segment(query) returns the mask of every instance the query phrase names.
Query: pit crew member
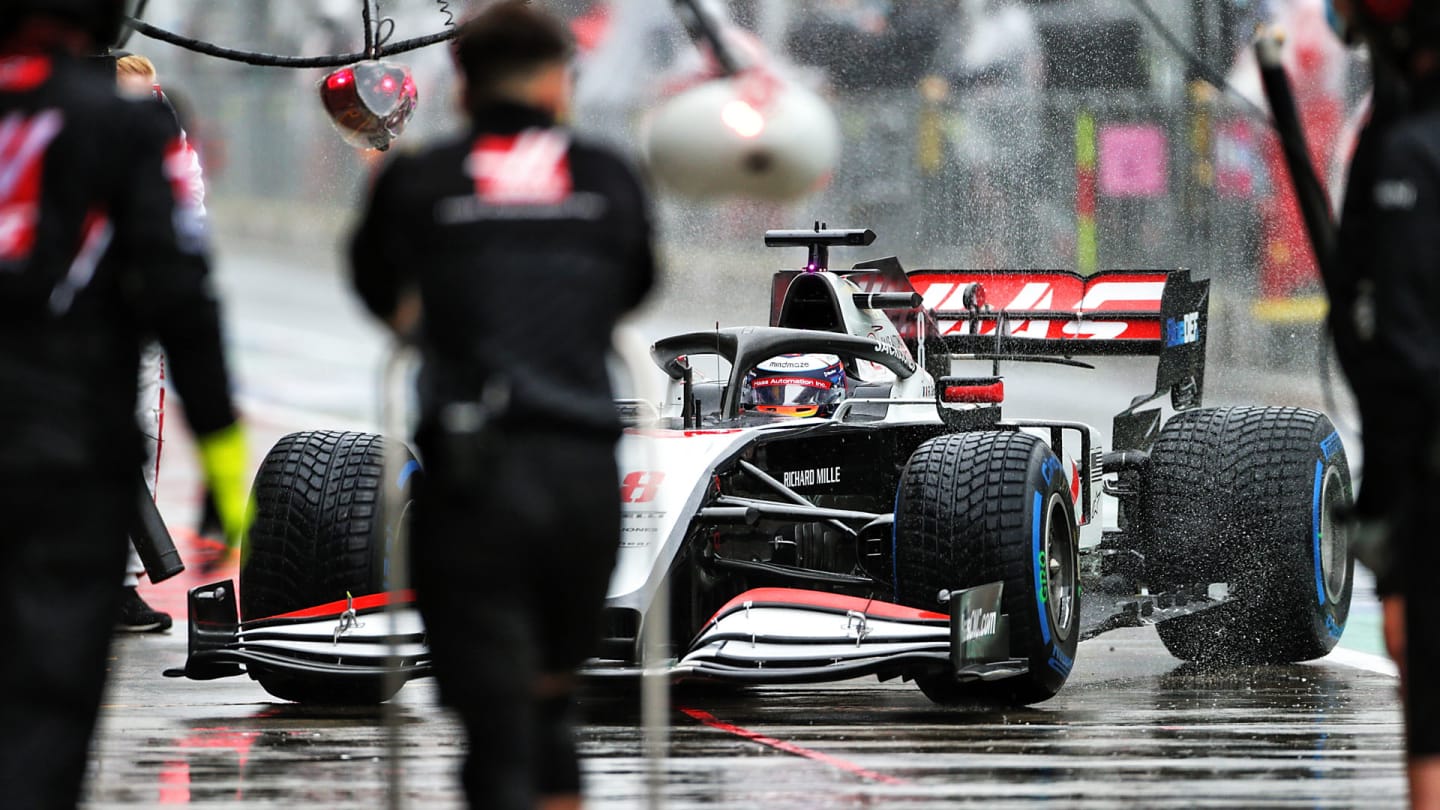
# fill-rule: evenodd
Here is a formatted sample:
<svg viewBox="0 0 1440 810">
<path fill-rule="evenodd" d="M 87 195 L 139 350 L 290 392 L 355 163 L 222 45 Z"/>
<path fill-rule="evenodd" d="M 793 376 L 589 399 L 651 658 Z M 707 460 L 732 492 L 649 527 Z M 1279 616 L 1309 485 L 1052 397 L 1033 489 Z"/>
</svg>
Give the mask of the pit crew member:
<svg viewBox="0 0 1440 810">
<path fill-rule="evenodd" d="M 1401 669 L 1407 724 L 1408 765 L 1412 807 L 1440 808 L 1440 645 L 1440 603 L 1435 600 L 1429 575 L 1440 568 L 1440 544 L 1433 531 L 1437 510 L 1434 493 L 1440 481 L 1440 247 L 1434 236 L 1440 225 L 1440 6 L 1420 0 L 1335 0 L 1332 17 L 1369 46 L 1376 77 L 1374 113 L 1357 146 L 1343 210 L 1339 278 L 1326 279 L 1337 352 L 1359 403 L 1365 454 L 1363 486 L 1355 508 L 1364 525 L 1384 527 L 1392 557 L 1376 571 L 1384 600 L 1387 644 Z"/>
<path fill-rule="evenodd" d="M 152 340 L 142 348 L 139 381 L 139 398 L 137 402 L 137 417 L 147 445 L 146 461 L 143 465 L 145 483 L 153 497 L 156 491 L 163 446 L 165 364 L 159 348 Z M 129 632 L 164 632 L 172 626 L 173 620 L 169 614 L 151 607 L 138 592 L 139 577 L 145 570 L 141 559 L 132 546 L 128 556 L 122 587 L 122 607 L 117 629 Z M 140 54 L 117 52 L 115 56 L 116 78 L 121 94 L 135 99 L 153 98 L 169 105 L 157 80 L 157 72 L 151 60 Z M 188 141 L 183 129 L 178 129 L 183 150 L 174 158 L 183 166 L 184 196 L 176 202 L 188 208 L 193 216 L 204 217 L 204 181 L 198 154 Z"/>
<path fill-rule="evenodd" d="M 558 126 L 570 102 L 568 34 L 558 21 L 520 1 L 491 5 L 468 24 L 456 48 L 471 131 L 413 155 L 399 155 L 381 171 L 350 249 L 355 287 L 369 309 L 401 334 L 416 332 L 424 365 L 419 378 L 420 426 L 415 437 L 427 474 L 416 486 L 412 543 L 414 583 L 443 700 L 462 717 L 470 748 L 461 775 L 471 807 L 501 808 L 579 807 L 579 768 L 570 722 L 574 672 L 598 643 L 601 609 L 619 541 L 618 477 L 613 449 L 620 433 L 605 362 L 616 320 L 638 304 L 652 284 L 653 268 L 645 191 L 622 161 Z"/>
<path fill-rule="evenodd" d="M 165 161 L 176 146 L 171 120 L 160 104 L 122 100 L 114 78 L 85 57 L 114 41 L 123 15 L 123 0 L 8 0 L 0 9 L 0 168 L 0 391 L 0 415 L 9 436 L 0 446 L 0 508 L 6 516 L 0 572 L 0 611 L 11 620 L 0 670 L 0 798 L 7 808 L 75 807 L 80 795 L 89 743 L 97 716 L 120 599 L 129 517 L 136 499 L 134 471 L 144 452 L 134 416 L 140 341 L 153 332 L 169 354 L 175 384 L 199 443 L 207 481 L 221 493 L 232 543 L 237 546 L 245 518 L 245 446 L 231 406 L 216 303 L 209 292 L 204 234 L 184 226 Z"/>
</svg>

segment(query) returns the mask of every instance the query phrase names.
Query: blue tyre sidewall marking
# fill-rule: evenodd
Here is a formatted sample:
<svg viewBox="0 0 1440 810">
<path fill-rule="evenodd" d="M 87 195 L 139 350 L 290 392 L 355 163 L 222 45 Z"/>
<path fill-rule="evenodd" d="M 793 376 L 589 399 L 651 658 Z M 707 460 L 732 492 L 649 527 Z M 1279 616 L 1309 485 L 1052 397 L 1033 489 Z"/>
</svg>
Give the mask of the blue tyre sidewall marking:
<svg viewBox="0 0 1440 810">
<path fill-rule="evenodd" d="M 412 475 L 421 469 L 418 460 L 414 459 L 410 459 L 404 464 L 399 472 L 396 483 L 399 488 L 403 489 L 406 485 Z"/>
<path fill-rule="evenodd" d="M 1316 460 L 1315 467 L 1312 508 L 1312 525 L 1313 555 L 1316 591 L 1318 604 L 1323 607 L 1327 602 L 1323 568 L 1322 564 L 1321 537 L 1321 520 L 1322 496 L 1324 476 L 1324 460 Z"/>
<path fill-rule="evenodd" d="M 1037 617 L 1044 642 L 1047 647 L 1051 644 L 1051 636 L 1048 624 L 1047 606 L 1043 597 L 1042 568 L 1040 537 L 1042 529 L 1042 517 L 1043 494 L 1037 491 L 1034 495 L 1032 521 L 1032 567 L 1035 586 L 1035 596 L 1037 607 Z"/>
</svg>

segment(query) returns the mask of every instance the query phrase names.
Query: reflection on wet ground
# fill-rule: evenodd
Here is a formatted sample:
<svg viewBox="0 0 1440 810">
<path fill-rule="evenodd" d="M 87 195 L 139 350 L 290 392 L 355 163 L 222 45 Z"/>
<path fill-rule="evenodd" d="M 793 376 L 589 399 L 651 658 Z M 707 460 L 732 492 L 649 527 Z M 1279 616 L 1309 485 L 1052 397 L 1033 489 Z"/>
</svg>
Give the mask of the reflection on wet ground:
<svg viewBox="0 0 1440 810">
<path fill-rule="evenodd" d="M 1131 804 L 1135 806 L 1379 806 L 1402 801 L 1395 721 L 1389 685 L 1382 677 L 1303 666 L 1204 672 L 1180 668 L 1158 677 L 1087 682 L 1039 708 L 1007 712 L 932 710 L 911 690 L 886 686 L 862 691 L 827 687 L 754 690 L 753 695 L 694 701 L 731 724 L 764 728 L 765 734 L 839 757 L 894 781 L 858 778 L 827 763 L 784 756 L 699 724 L 673 728 L 673 744 L 689 756 L 667 766 L 667 797 L 673 806 L 708 804 L 742 807 L 868 806 L 878 802 L 941 806 L 974 799 L 992 807 L 1057 801 L 1063 806 Z M 598 806 L 623 807 L 641 796 L 621 794 L 621 783 L 634 783 L 641 764 L 623 751 L 639 746 L 634 727 L 619 723 L 586 729 Z"/>
<path fill-rule="evenodd" d="M 1403 799 L 1395 679 L 1327 662 L 1283 667 L 1194 668 L 1167 656 L 1151 629 L 1121 631 L 1082 645 L 1075 674 L 1058 697 L 1040 706 L 1017 710 L 936 708 L 908 684 L 862 680 L 830 685 L 676 690 L 669 728 L 670 755 L 648 770 L 635 692 L 585 692 L 582 743 L 590 808 L 644 807 L 651 775 L 658 774 L 665 808 L 949 807 L 970 802 L 988 807 L 1398 807 Z M 88 807 L 245 803 L 252 806 L 375 807 L 385 803 L 390 775 L 381 709 L 318 709 L 271 703 L 257 685 L 241 678 L 205 683 L 161 680 L 157 670 L 183 656 L 183 635 L 123 639 L 97 751 Z M 406 807 L 460 807 L 453 775 L 461 754 L 458 727 L 435 708 L 433 684 L 424 680 L 405 687 L 396 706 L 403 743 L 399 760 Z"/>
</svg>

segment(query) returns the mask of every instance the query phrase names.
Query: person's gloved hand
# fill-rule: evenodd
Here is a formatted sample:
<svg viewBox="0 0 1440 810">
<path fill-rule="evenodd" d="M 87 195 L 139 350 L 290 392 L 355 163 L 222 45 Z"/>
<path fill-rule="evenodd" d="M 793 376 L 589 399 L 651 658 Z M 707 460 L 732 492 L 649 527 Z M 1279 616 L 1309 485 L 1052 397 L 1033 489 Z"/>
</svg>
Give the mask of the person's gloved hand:
<svg viewBox="0 0 1440 810">
<path fill-rule="evenodd" d="M 1396 564 L 1393 534 L 1389 521 L 1382 518 L 1352 513 L 1349 517 L 1350 547 L 1354 558 L 1375 573 L 1378 594 L 1384 596 L 1398 592 L 1398 572 Z"/>
<path fill-rule="evenodd" d="M 253 510 L 249 500 L 247 467 L 248 463 L 247 445 L 243 428 L 238 423 L 198 438 L 197 443 L 206 485 L 213 497 L 224 532 L 224 544 L 201 549 L 200 570 L 206 575 L 241 559 L 243 542 L 253 516 Z"/>
</svg>

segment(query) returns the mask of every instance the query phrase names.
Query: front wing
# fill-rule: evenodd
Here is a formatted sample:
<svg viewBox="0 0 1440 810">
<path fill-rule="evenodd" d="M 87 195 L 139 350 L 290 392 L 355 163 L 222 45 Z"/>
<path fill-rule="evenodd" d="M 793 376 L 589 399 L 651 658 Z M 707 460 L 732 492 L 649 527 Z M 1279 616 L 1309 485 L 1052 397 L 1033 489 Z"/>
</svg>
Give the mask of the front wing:
<svg viewBox="0 0 1440 810">
<path fill-rule="evenodd" d="M 1009 617 L 1001 612 L 1000 582 L 951 593 L 948 615 L 877 600 L 802 589 L 760 588 L 740 594 L 715 613 L 679 657 L 666 662 L 667 673 L 674 679 L 760 683 L 827 682 L 874 674 L 882 680 L 952 672 L 957 681 L 1000 680 L 1026 674 L 1029 661 L 1010 656 Z M 190 593 L 189 650 L 185 667 L 165 671 L 167 676 L 205 680 L 236 675 L 276 672 L 320 679 L 370 678 L 389 675 L 407 679 L 429 675 L 431 664 L 420 618 L 410 591 L 357 597 L 265 619 L 239 622 L 232 583 L 228 581 L 195 588 Z M 1215 606 L 1229 599 L 1227 595 L 1192 593 L 1097 603 L 1082 611 L 1082 640 L 1115 628 L 1156 622 Z M 581 673 L 593 679 L 634 678 L 644 672 L 634 661 L 591 659 Z"/>
<path fill-rule="evenodd" d="M 430 673 L 430 658 L 421 621 L 410 592 L 362 596 L 263 619 L 239 622 L 234 583 L 229 580 L 192 589 L 188 596 L 190 618 L 187 661 L 183 668 L 166 670 L 165 676 L 206 680 L 236 675 L 275 672 L 325 679 L 355 679 L 397 675 L 406 679 L 425 676 Z"/>
<path fill-rule="evenodd" d="M 769 588 L 743 592 L 715 614 L 681 657 L 667 666 L 674 679 L 780 683 L 834 681 L 872 674 L 887 678 L 942 671 L 953 665 L 959 680 L 991 680 L 1025 673 L 1026 661 L 1001 656 L 979 659 L 958 654 L 952 640 L 957 626 L 951 616 L 874 600 L 799 589 Z M 407 679 L 429 674 L 430 659 L 419 617 L 410 593 L 359 597 L 261 620 L 239 622 L 232 583 L 228 581 L 195 588 L 189 594 L 190 617 L 189 649 L 185 667 L 166 671 L 165 675 L 202 680 L 268 671 L 320 678 L 364 678 L 396 673 Z M 638 676 L 642 670 L 633 662 L 596 660 L 588 663 L 582 674 L 596 678 Z"/>
<path fill-rule="evenodd" d="M 1008 658 L 1008 639 L 996 646 L 995 655 L 965 655 L 965 649 L 955 644 L 958 610 L 949 615 L 910 608 L 878 600 L 796 589 L 768 588 L 748 591 L 731 600 L 713 617 L 673 668 L 677 678 L 779 683 L 833 681 L 874 674 L 882 678 L 941 672 L 953 665 L 957 681 L 996 680 L 1026 673 L 1026 660 Z M 999 615 L 999 590 L 987 609 Z M 957 592 L 951 604 L 958 607 L 961 603 Z"/>
</svg>

